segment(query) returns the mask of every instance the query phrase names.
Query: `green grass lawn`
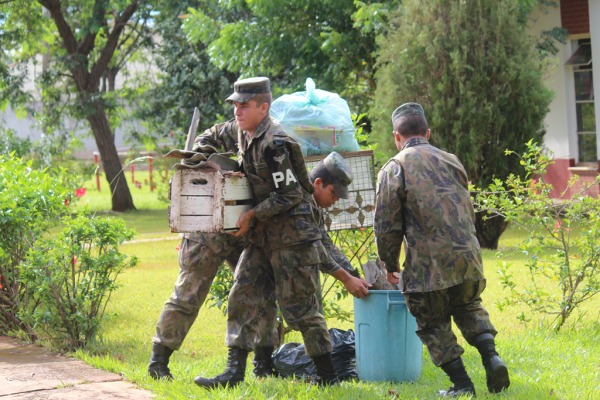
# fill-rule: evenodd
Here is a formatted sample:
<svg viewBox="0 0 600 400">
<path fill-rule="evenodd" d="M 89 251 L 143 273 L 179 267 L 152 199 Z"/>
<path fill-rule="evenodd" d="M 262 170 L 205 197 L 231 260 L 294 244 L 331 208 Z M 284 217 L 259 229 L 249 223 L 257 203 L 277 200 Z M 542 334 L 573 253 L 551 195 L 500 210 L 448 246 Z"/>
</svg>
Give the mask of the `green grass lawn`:
<svg viewBox="0 0 600 400">
<path fill-rule="evenodd" d="M 140 257 L 140 265 L 120 275 L 120 287 L 112 296 L 106 312 L 112 316 L 105 324 L 100 342 L 76 354 L 91 365 L 118 373 L 155 393 L 162 399 L 380 399 L 436 399 L 436 390 L 448 388 L 451 384 L 440 369 L 434 367 L 427 352 L 423 352 L 422 374 L 418 381 L 401 383 L 383 382 L 345 382 L 335 388 L 317 388 L 296 380 L 272 378 L 259 382 L 253 376 L 250 361 L 247 369 L 246 382 L 234 389 L 204 391 L 193 384 L 195 375 L 212 376 L 221 372 L 225 366 L 227 350 L 224 344 L 225 318 L 220 310 L 204 305 L 181 350 L 174 353 L 170 366 L 176 378 L 174 382 L 155 382 L 147 376 L 146 370 L 151 348 L 151 339 L 159 313 L 170 294 L 179 270 L 177 259 L 178 235 L 169 232 L 166 204 L 153 201 L 154 194 L 143 187 L 132 189 L 138 211 L 118 215 L 139 231 L 138 240 L 122 246 L 122 252 Z M 466 345 L 459 333 L 459 339 L 466 349 L 464 358 L 467 369 L 474 381 L 479 398 L 536 399 L 600 399 L 600 298 L 593 299 L 557 334 L 545 329 L 542 320 L 536 317 L 527 323 L 517 321 L 516 316 L 525 308 L 511 307 L 501 312 L 495 305 L 506 295 L 500 285 L 497 271 L 499 260 L 513 261 L 517 270 L 524 267 L 524 257 L 512 252 L 521 233 L 508 230 L 500 242 L 500 252 L 483 251 L 488 286 L 482 298 L 498 331 L 497 346 L 511 373 L 511 387 L 500 395 L 487 394 L 484 373 L 477 350 Z M 88 186 L 88 193 L 81 199 L 99 210 L 111 208 L 104 192 L 98 192 Z M 329 327 L 344 329 L 354 328 L 352 323 L 328 320 Z M 287 341 L 301 342 L 300 336 L 295 332 L 286 337 Z M 343 299 L 344 308 L 353 309 L 353 298 Z M 138 204 L 152 204 L 144 209 Z"/>
</svg>

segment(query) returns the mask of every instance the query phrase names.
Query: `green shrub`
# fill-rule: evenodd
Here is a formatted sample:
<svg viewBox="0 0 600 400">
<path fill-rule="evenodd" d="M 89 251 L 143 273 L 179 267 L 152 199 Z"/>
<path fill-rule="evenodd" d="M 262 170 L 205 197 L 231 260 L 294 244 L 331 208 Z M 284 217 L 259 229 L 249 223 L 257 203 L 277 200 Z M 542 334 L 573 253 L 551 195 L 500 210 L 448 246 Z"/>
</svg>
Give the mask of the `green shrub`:
<svg viewBox="0 0 600 400">
<path fill-rule="evenodd" d="M 57 349 L 72 350 L 83 346 L 97 334 L 110 293 L 116 288 L 115 279 L 122 270 L 136 264 L 137 260 L 121 255 L 117 247 L 123 242 L 133 237 L 133 231 L 126 229 L 124 220 L 87 219 L 83 213 L 66 216 L 74 210 L 68 207 L 75 199 L 81 176 L 61 168 L 35 169 L 33 160 L 25 162 L 13 155 L 6 157 L 0 156 L 0 335 L 18 335 L 30 341 L 47 340 Z M 64 226 L 63 231 L 54 239 L 49 238 L 60 224 Z"/>
<path fill-rule="evenodd" d="M 117 287 L 116 278 L 125 269 L 137 265 L 137 258 L 125 256 L 119 252 L 119 246 L 126 240 L 133 239 L 134 231 L 126 228 L 125 222 L 119 219 L 101 218 L 87 218 L 81 215 L 64 220 L 65 227 L 56 239 L 44 239 L 37 242 L 20 269 L 20 281 L 23 286 L 31 289 L 23 302 L 19 316 L 34 328 L 40 338 L 48 341 L 57 349 L 70 351 L 83 347 L 96 336 L 103 317 L 104 311 L 111 294 Z"/>
<path fill-rule="evenodd" d="M 518 248 L 527 256 L 526 264 L 528 275 L 515 277 L 511 271 L 511 263 L 501 262 L 500 277 L 502 286 L 511 293 L 499 306 L 525 304 L 533 313 L 552 316 L 552 329 L 557 332 L 578 307 L 600 292 L 600 200 L 586 195 L 589 188 L 600 183 L 600 177 L 590 184 L 580 184 L 576 191 L 577 176 L 569 181 L 567 189 L 577 192 L 569 198 L 563 196 L 559 199 L 550 197 L 552 186 L 544 180 L 546 169 L 552 162 L 552 154 L 545 154 L 539 146 L 531 141 L 527 143 L 527 151 L 520 155 L 520 164 L 525 170 L 525 179 L 512 174 L 504 181 L 496 180 L 485 190 L 476 191 L 475 200 L 479 210 L 493 215 L 502 215 L 508 222 L 528 231 L 528 235 Z M 521 313 L 518 319 L 527 320 L 531 317 Z M 518 155 L 511 151 L 506 151 L 507 155 Z"/>
<path fill-rule="evenodd" d="M 12 156 L 5 157 L 0 155 L 0 306 L 0 334 L 7 334 L 21 331 L 30 340 L 35 340 L 35 334 L 30 326 L 21 320 L 17 315 L 21 300 L 25 296 L 27 289 L 20 284 L 18 267 L 24 259 L 28 250 L 34 246 L 37 239 L 44 235 L 52 225 L 56 223 L 58 217 L 66 212 L 65 202 L 69 200 L 68 190 L 47 170 L 37 170 L 32 167 L 32 161 L 25 162 Z"/>
</svg>

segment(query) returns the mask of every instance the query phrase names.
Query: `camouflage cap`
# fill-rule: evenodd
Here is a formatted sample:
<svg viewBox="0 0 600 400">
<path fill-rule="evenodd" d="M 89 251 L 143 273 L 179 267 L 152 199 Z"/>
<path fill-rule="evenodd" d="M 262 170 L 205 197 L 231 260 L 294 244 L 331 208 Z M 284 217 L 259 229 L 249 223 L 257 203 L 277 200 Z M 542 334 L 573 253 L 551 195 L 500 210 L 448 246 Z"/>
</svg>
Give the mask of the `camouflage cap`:
<svg viewBox="0 0 600 400">
<path fill-rule="evenodd" d="M 348 198 L 348 187 L 352 181 L 352 177 L 351 168 L 347 161 L 337 152 L 332 152 L 322 161 L 325 167 L 334 179 L 334 191 L 337 197 L 344 199 Z"/>
<path fill-rule="evenodd" d="M 234 93 L 227 98 L 225 102 L 237 102 L 244 103 L 250 101 L 256 94 L 270 94 L 270 80 L 265 77 L 254 77 L 239 80 L 234 83 Z"/>
<path fill-rule="evenodd" d="M 392 114 L 392 123 L 395 123 L 397 119 L 404 116 L 411 115 L 420 115 L 425 116 L 423 108 L 420 104 L 416 103 L 406 103 L 401 105 L 394 110 Z"/>
</svg>

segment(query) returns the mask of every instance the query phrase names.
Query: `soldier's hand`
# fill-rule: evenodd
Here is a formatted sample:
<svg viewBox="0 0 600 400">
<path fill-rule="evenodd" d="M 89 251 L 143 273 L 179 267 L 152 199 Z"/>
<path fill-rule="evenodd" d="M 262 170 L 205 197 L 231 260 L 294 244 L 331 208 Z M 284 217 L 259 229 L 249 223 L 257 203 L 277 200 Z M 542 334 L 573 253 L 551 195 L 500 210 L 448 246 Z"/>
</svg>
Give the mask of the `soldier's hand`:
<svg viewBox="0 0 600 400">
<path fill-rule="evenodd" d="M 368 290 L 371 286 L 364 279 L 360 278 L 353 277 L 349 272 L 342 268 L 340 268 L 331 274 L 332 276 L 342 282 L 344 286 L 349 293 L 356 297 L 360 298 L 364 297 L 368 295 Z"/>
<path fill-rule="evenodd" d="M 350 277 L 352 278 L 343 283 L 346 288 L 354 297 L 361 298 L 366 297 L 369 293 L 368 289 L 371 287 L 364 279 L 360 278 Z"/>
<path fill-rule="evenodd" d="M 400 280 L 398 276 L 398 275 L 395 274 L 397 273 L 387 272 L 387 281 L 392 284 L 396 285 L 399 284 Z"/>
<path fill-rule="evenodd" d="M 245 212 L 241 214 L 236 224 L 240 229 L 231 234 L 235 237 L 240 237 L 246 234 L 250 229 L 252 220 L 255 218 L 255 213 L 253 209 Z"/>
</svg>

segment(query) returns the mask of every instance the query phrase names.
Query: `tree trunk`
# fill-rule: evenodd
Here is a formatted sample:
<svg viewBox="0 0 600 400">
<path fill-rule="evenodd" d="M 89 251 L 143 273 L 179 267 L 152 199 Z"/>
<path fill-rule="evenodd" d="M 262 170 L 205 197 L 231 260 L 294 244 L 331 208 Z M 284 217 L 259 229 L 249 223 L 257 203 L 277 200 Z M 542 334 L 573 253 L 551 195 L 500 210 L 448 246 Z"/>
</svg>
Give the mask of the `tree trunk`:
<svg viewBox="0 0 600 400">
<path fill-rule="evenodd" d="M 506 228 L 508 224 L 503 217 L 495 215 L 491 215 L 481 212 L 476 214 L 475 226 L 476 228 L 476 235 L 480 245 L 483 248 L 494 250 L 498 248 L 499 239 Z M 489 217 L 486 219 L 483 217 Z"/>
<path fill-rule="evenodd" d="M 135 209 L 133 201 L 118 154 L 115 144 L 114 139 L 104 108 L 97 102 L 93 102 L 95 113 L 87 116 L 88 121 L 92 129 L 94 136 L 100 155 L 106 178 L 108 182 L 112 196 L 112 211 L 121 212 Z"/>
</svg>

